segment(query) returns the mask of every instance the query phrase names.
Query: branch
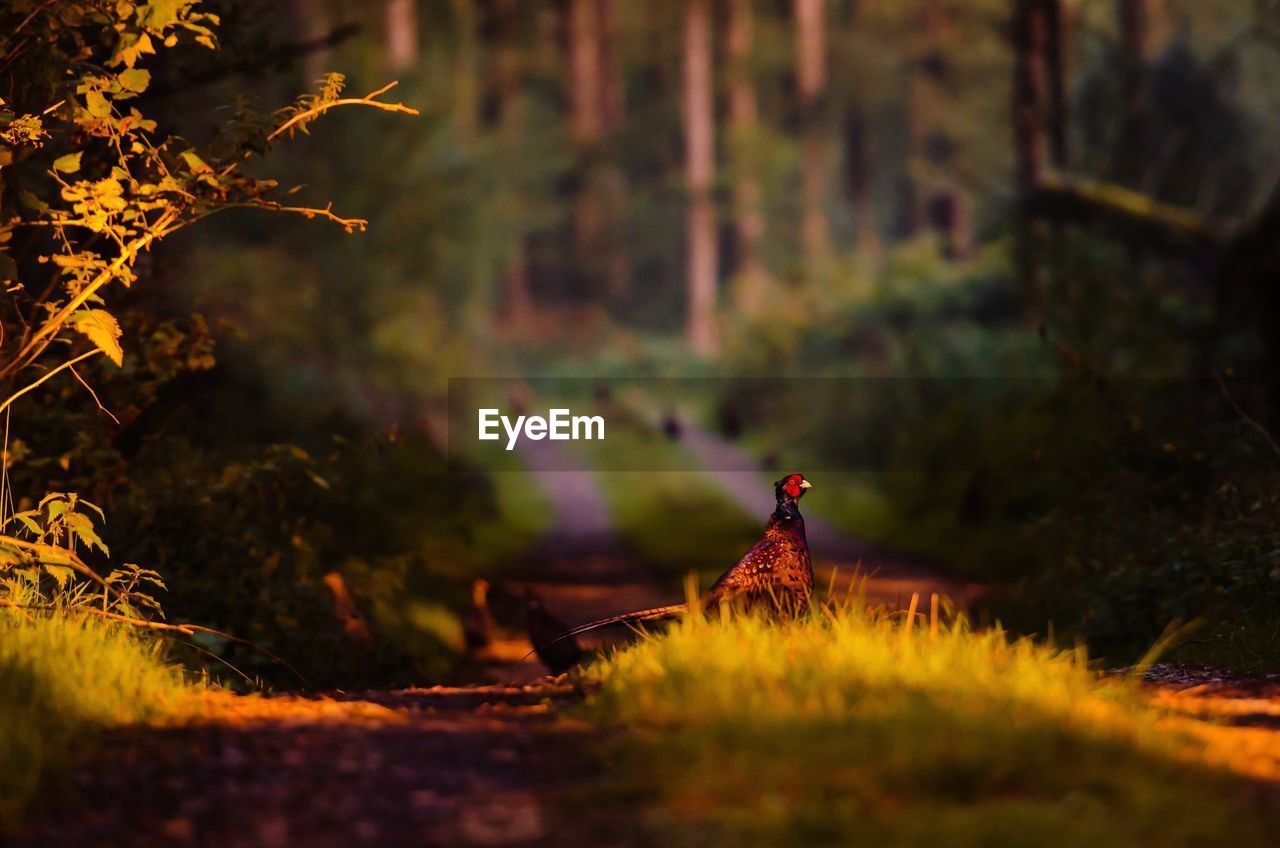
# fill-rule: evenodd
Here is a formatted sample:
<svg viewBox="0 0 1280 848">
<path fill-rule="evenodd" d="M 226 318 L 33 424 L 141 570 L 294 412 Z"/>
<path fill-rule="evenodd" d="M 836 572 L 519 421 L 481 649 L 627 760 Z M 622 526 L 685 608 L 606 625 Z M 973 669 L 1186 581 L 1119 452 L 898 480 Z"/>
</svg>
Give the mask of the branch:
<svg viewBox="0 0 1280 848">
<path fill-rule="evenodd" d="M 70 369 L 74 371 L 74 365 L 95 355 L 102 353 L 100 349 L 95 348 L 54 368 L 30 384 L 16 392 L 0 404 L 0 412 L 2 412 L 15 402 L 18 398 L 30 392 L 51 378 L 64 369 Z"/>
<path fill-rule="evenodd" d="M 374 99 L 397 85 L 399 81 L 392 81 L 385 86 L 361 98 L 343 98 L 319 104 L 294 116 L 271 133 L 267 138 L 268 142 L 272 141 L 295 125 L 312 119 L 335 107 L 351 105 L 364 105 L 390 112 L 399 112 L 415 116 L 421 114 L 418 110 L 401 103 L 386 103 Z"/>
<path fill-rule="evenodd" d="M 1226 384 L 1221 375 L 1215 371 L 1214 376 L 1223 397 L 1241 419 L 1249 426 L 1261 435 L 1276 455 L 1280 458 L 1280 445 L 1265 426 L 1244 411 L 1230 393 Z"/>
<path fill-rule="evenodd" d="M 1229 248 L 1229 236 L 1212 223 L 1186 209 L 1161 202 L 1146 195 L 1121 186 L 1050 173 L 1042 175 L 1022 202 L 1023 210 L 1031 216 L 1058 221 L 1072 221 L 1083 224 L 1102 224 L 1129 240 L 1193 258 L 1215 260 Z"/>
<path fill-rule="evenodd" d="M 131 262 L 155 240 L 168 234 L 166 229 L 178 215 L 174 212 L 167 212 L 159 218 L 154 226 L 145 234 L 126 245 L 119 255 L 73 298 L 45 322 L 31 337 L 7 364 L 0 368 L 0 379 L 7 377 L 29 364 L 41 353 L 74 312 L 87 301 L 101 288 L 115 278 L 119 270 Z"/>
<path fill-rule="evenodd" d="M 29 623 L 35 623 L 35 619 L 19 605 L 8 599 L 0 598 L 0 606 L 6 607 L 12 609 Z"/>
<path fill-rule="evenodd" d="M 78 372 L 74 367 L 71 367 L 71 372 L 92 397 L 100 410 L 113 420 L 118 426 L 122 426 L 118 418 L 107 408 L 102 403 L 97 394 L 92 387 Z"/>
</svg>

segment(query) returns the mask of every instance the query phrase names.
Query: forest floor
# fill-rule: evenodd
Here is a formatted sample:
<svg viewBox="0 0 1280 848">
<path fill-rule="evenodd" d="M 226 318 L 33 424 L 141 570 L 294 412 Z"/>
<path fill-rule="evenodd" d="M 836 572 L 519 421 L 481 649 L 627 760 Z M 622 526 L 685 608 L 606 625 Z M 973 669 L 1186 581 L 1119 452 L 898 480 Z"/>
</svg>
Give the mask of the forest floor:
<svg viewBox="0 0 1280 848">
<path fill-rule="evenodd" d="M 643 798 L 600 804 L 600 788 L 611 783 L 597 730 L 574 715 L 583 694 L 563 679 L 552 679 L 536 661 L 520 662 L 530 646 L 514 626 L 508 626 L 476 671 L 471 685 L 300 697 L 247 697 L 218 692 L 204 694 L 192 715 L 173 725 L 112 731 L 75 773 L 66 790 L 44 796 L 30 820 L 37 824 L 12 844 L 39 846 L 199 845 L 256 848 L 279 846 L 410 845 L 494 845 L 623 846 L 653 844 L 642 823 Z M 525 457 L 535 479 L 550 499 L 557 520 L 546 543 L 525 567 L 526 580 L 505 589 L 510 598 L 529 587 L 544 597 L 549 609 L 572 624 L 620 611 L 681 600 L 634 559 L 612 532 L 590 472 L 545 448 Z M 1280 678 L 1243 680 L 1203 670 L 1163 666 L 1152 669 L 1153 696 L 1215 733 L 1228 732 L 1223 747 L 1267 793 L 1280 784 Z M 858 562 L 871 572 L 870 595 L 893 600 L 918 592 L 965 593 L 972 588 L 942 580 L 920 564 L 905 562 L 815 522 L 809 531 L 824 569 L 850 575 Z M 758 475 L 714 471 L 715 477 L 753 512 L 771 506 L 744 494 L 760 488 Z M 695 434 L 691 448 L 711 467 L 730 467 L 704 452 L 725 448 L 716 439 Z"/>
</svg>

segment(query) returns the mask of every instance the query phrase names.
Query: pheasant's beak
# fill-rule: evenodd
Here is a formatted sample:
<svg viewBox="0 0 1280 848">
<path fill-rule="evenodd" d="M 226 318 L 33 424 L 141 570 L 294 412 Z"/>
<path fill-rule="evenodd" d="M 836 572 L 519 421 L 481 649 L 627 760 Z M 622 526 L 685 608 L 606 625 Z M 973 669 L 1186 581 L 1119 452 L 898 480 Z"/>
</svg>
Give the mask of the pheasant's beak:
<svg viewBox="0 0 1280 848">
<path fill-rule="evenodd" d="M 807 480 L 802 480 L 799 484 L 800 489 L 810 489 L 814 486 Z"/>
</svg>

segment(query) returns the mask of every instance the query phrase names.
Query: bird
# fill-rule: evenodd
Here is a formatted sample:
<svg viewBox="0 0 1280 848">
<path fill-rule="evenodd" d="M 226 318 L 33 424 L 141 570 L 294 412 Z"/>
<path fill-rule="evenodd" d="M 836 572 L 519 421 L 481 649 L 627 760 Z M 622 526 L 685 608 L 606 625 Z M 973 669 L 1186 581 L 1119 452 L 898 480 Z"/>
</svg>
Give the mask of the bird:
<svg viewBox="0 0 1280 848">
<path fill-rule="evenodd" d="M 701 599 L 701 607 L 707 611 L 726 605 L 740 609 L 762 609 L 781 618 L 796 616 L 806 608 L 812 595 L 814 578 L 803 518 L 797 503 L 812 486 L 802 473 L 792 473 L 775 483 L 776 506 L 767 523 L 762 538 L 751 547 L 734 566 L 719 577 Z M 556 639 L 569 639 L 610 625 L 667 619 L 688 612 L 688 605 L 683 603 L 626 613 L 587 623 L 562 632 Z"/>
<path fill-rule="evenodd" d="M 587 657 L 576 640 L 566 634 L 566 625 L 548 611 L 541 597 L 531 590 L 526 590 L 526 628 L 535 652 L 542 663 L 555 675 L 560 675 L 580 664 Z"/>
<path fill-rule="evenodd" d="M 489 608 L 488 599 L 489 582 L 478 578 L 472 585 L 472 599 L 470 607 L 463 614 L 462 621 L 465 644 L 470 651 L 480 651 L 491 644 L 494 621 Z"/>
</svg>

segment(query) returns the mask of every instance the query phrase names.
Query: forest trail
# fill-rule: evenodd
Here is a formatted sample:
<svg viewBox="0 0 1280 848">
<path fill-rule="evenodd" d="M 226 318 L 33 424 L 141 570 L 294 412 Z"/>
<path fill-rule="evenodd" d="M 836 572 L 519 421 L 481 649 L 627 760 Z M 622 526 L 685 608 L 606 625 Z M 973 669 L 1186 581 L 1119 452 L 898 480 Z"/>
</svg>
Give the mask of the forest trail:
<svg viewBox="0 0 1280 848">
<path fill-rule="evenodd" d="M 40 823 L 12 844 L 33 846 L 144 845 L 255 848 L 405 845 L 422 846 L 643 846 L 652 843 L 643 826 L 644 810 L 602 802 L 595 790 L 612 783 L 600 751 L 600 733 L 574 714 L 584 694 L 563 679 L 545 677 L 536 661 L 514 666 L 529 644 L 512 632 L 488 671 L 498 680 L 522 682 L 306 696 L 247 697 L 215 692 L 201 695 L 193 716 L 177 724 L 112 732 L 74 774 L 69 792 L 93 803 L 69 803 L 65 794 L 48 795 L 31 820 Z M 574 622 L 626 608 L 669 600 L 601 520 L 591 512 L 602 503 L 590 472 L 544 453 L 537 476 L 560 517 L 526 583 L 544 595 L 554 612 Z M 1204 738 L 1209 757 L 1254 779 L 1260 792 L 1275 794 L 1280 783 L 1280 678 L 1238 680 L 1203 669 L 1157 666 L 1149 673 L 1155 699 L 1171 709 L 1171 722 Z M 878 594 L 893 580 L 931 581 L 928 573 L 887 557 L 814 521 L 810 530 L 823 562 L 843 564 L 854 558 L 880 570 Z M 757 472 L 712 472 L 745 508 L 759 513 Z M 724 449 L 724 444 L 694 439 L 690 450 Z"/>
<path fill-rule="evenodd" d="M 112 732 L 77 770 L 66 793 L 47 795 L 32 819 L 35 828 L 4 844 L 31 846 L 216 846 L 220 848 L 336 848 L 343 846 L 641 845 L 639 838 L 619 837 L 619 829 L 599 811 L 574 805 L 574 793 L 599 779 L 599 766 L 589 759 L 588 729 L 583 723 L 559 714 L 557 707 L 578 696 L 566 685 L 546 680 L 535 685 L 415 689 L 316 699 L 288 696 L 262 698 L 216 693 L 201 696 L 195 718 L 178 725 Z"/>
</svg>

